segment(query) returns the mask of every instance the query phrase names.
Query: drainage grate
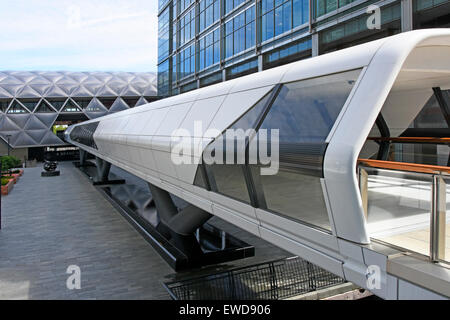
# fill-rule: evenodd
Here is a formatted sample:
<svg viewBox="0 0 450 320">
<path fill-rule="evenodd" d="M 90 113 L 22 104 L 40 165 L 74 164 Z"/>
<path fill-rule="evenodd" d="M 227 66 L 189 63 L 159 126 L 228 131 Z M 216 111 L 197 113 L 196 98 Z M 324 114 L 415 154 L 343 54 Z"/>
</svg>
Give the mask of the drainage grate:
<svg viewBox="0 0 450 320">
<path fill-rule="evenodd" d="M 345 280 L 325 270 L 298 257 L 284 259 L 237 269 L 212 275 L 179 281 L 165 283 L 164 285 L 173 299 L 178 300 L 255 300 L 259 299 L 270 300 L 284 299 L 331 286 L 344 283 Z"/>
</svg>

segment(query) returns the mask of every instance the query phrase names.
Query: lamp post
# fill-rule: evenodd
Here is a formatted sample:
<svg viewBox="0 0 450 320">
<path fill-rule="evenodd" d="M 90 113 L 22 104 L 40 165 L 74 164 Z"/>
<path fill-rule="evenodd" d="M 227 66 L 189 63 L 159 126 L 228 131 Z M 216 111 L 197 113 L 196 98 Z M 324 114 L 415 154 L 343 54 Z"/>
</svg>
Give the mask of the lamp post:
<svg viewBox="0 0 450 320">
<path fill-rule="evenodd" d="M 10 139 L 11 135 L 6 135 L 8 148 L 8 156 L 10 156 Z"/>
</svg>

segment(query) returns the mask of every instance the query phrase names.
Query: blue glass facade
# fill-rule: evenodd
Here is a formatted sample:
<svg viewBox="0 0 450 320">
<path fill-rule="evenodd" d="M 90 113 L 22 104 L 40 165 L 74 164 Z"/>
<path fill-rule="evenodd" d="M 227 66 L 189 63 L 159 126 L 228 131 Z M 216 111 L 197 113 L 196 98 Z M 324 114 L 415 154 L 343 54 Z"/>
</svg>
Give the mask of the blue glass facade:
<svg viewBox="0 0 450 320">
<path fill-rule="evenodd" d="M 411 1 L 410 8 L 412 20 L 408 22 L 413 28 L 450 27 L 450 19 L 447 19 L 450 11 L 450 0 L 394 0 L 390 1 L 362 0 L 159 0 L 158 55 L 158 89 L 161 96 L 173 95 L 193 89 L 316 55 L 332 51 L 406 31 L 404 20 L 407 16 L 401 8 L 406 2 Z M 381 7 L 381 29 L 368 30 L 366 23 L 369 15 L 366 11 L 370 4 L 375 4 Z"/>
</svg>

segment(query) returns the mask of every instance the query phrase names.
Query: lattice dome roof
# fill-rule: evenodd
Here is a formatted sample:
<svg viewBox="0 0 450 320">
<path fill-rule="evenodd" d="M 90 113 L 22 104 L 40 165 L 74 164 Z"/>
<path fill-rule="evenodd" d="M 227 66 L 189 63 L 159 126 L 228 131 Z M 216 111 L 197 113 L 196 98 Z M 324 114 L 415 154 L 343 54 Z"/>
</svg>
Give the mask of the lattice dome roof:
<svg viewBox="0 0 450 320">
<path fill-rule="evenodd" d="M 1 71 L 0 76 L 0 138 L 9 143 L 13 147 L 24 147 L 61 145 L 65 143 L 51 131 L 53 125 L 60 115 L 65 115 L 66 120 L 72 114 L 90 119 L 144 104 L 156 98 L 157 94 L 157 79 L 155 73 L 105 72 L 79 72 Z"/>
</svg>

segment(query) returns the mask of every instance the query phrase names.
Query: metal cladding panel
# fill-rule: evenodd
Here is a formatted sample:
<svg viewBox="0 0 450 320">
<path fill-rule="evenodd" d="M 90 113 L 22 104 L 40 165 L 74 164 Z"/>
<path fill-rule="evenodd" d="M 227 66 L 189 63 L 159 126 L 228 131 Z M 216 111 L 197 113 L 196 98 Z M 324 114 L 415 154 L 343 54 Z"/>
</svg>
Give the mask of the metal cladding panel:
<svg viewBox="0 0 450 320">
<path fill-rule="evenodd" d="M 179 129 L 185 130 L 192 137 L 196 137 L 201 138 L 209 126 L 213 118 L 223 103 L 226 96 L 218 96 L 201 100 L 197 100 L 192 106 L 180 126 Z"/>
<path fill-rule="evenodd" d="M 165 136 L 170 137 L 180 126 L 194 102 L 189 102 L 185 103 L 179 105 L 171 106 L 164 119 L 155 134 L 155 136 Z"/>
<path fill-rule="evenodd" d="M 215 115 L 208 128 L 210 130 L 214 130 L 218 132 L 222 132 L 238 119 L 269 92 L 273 87 L 272 85 L 256 89 L 234 93 L 228 95 Z M 211 131 L 204 137 L 213 138 L 219 136 Z"/>
<path fill-rule="evenodd" d="M 143 128 L 148 120 L 152 115 L 152 111 L 148 112 L 143 112 L 131 114 L 128 116 L 129 118 L 126 125 L 122 129 L 124 134 L 129 135 L 138 135 L 143 129 Z"/>
<path fill-rule="evenodd" d="M 169 108 L 162 108 L 160 109 L 156 109 L 152 110 L 151 114 L 152 116 L 150 117 L 140 133 L 141 135 L 145 135 L 152 136 L 156 133 L 159 127 L 163 121 L 169 111 Z"/>
</svg>

